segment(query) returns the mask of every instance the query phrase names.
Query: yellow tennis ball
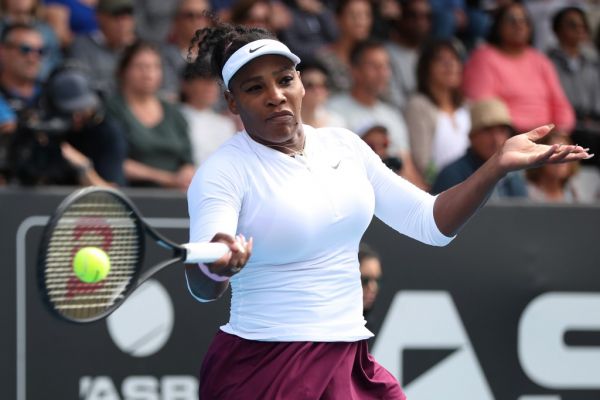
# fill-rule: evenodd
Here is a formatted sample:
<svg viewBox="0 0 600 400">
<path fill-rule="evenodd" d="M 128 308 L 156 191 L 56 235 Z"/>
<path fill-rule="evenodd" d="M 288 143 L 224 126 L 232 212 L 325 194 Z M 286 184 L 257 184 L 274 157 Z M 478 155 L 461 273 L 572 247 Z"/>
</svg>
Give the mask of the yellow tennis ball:
<svg viewBox="0 0 600 400">
<path fill-rule="evenodd" d="M 97 247 L 82 247 L 76 254 L 73 260 L 73 269 L 76 276 L 82 281 L 86 283 L 96 283 L 106 278 L 110 270 L 110 259 L 106 252 Z"/>
</svg>

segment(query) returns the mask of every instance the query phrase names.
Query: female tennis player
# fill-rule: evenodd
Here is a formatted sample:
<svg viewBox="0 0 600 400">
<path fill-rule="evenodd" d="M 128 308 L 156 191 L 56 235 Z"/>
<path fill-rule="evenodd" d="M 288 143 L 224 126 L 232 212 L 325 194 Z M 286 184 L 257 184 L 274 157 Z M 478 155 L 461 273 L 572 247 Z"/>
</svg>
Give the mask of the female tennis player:
<svg viewBox="0 0 600 400">
<path fill-rule="evenodd" d="M 544 126 L 509 139 L 501 150 L 467 180 L 435 197 L 418 189 L 388 169 L 357 135 L 342 128 L 315 128 L 303 124 L 300 117 L 304 89 L 295 67 L 301 60 L 266 30 L 220 25 L 198 31 L 194 43 L 198 43 L 197 66 L 206 55 L 212 55 L 211 72 L 222 79 L 229 109 L 240 116 L 246 129 L 227 142 L 199 168 L 188 191 L 191 241 L 223 242 L 230 246 L 230 253 L 211 265 L 185 266 L 189 291 L 200 301 L 215 300 L 232 284 L 230 321 L 220 329 L 207 352 L 200 373 L 200 395 L 201 399 L 406 399 L 397 380 L 370 356 L 367 347 L 368 332 L 362 312 L 362 292 L 357 254 L 360 240 L 374 214 L 399 232 L 431 245 L 445 246 L 486 199 L 496 182 L 509 171 L 550 163 L 566 162 L 591 157 L 583 147 L 569 145 L 544 146 L 533 143 L 548 133 L 553 126 Z"/>
</svg>

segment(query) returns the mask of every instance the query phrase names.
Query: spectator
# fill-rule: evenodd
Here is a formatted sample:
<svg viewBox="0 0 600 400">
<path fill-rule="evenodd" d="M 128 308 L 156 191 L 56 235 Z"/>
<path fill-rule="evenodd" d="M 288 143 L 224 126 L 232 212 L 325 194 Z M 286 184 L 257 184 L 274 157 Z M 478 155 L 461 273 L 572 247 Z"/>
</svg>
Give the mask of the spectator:
<svg viewBox="0 0 600 400">
<path fill-rule="evenodd" d="M 158 43 L 164 43 L 168 41 L 169 32 L 172 28 L 172 22 L 174 17 L 176 17 L 177 9 L 180 5 L 181 1 L 177 0 L 134 0 L 134 5 L 136 25 L 138 34 L 141 39 Z"/>
<path fill-rule="evenodd" d="M 390 139 L 390 156 L 398 156 L 403 162 L 403 176 L 418 185 L 423 183 L 417 181 L 416 172 L 410 158 L 410 151 L 406 126 L 401 114 L 378 98 L 387 90 L 391 75 L 388 53 L 382 43 L 374 41 L 366 41 L 356 45 L 351 54 L 350 60 L 353 83 L 350 93 L 334 95 L 328 103 L 329 108 L 344 118 L 346 127 L 355 131 L 363 127 L 366 121 L 372 121 L 384 126 L 388 130 Z"/>
<path fill-rule="evenodd" d="M 3 96 L 0 95 L 0 187 L 6 184 L 10 172 L 9 157 L 10 146 L 12 139 L 12 133 L 16 130 L 17 124 L 16 116 L 14 112 L 7 103 Z"/>
<path fill-rule="evenodd" d="M 10 107 L 15 113 L 20 121 L 27 119 L 30 113 L 38 107 L 38 101 L 42 88 L 42 84 L 38 79 L 44 52 L 43 39 L 40 33 L 32 26 L 20 23 L 6 26 L 0 37 L 0 62 L 3 66 L 0 70 L 0 91 Z"/>
<path fill-rule="evenodd" d="M 421 48 L 431 35 L 431 21 L 432 11 L 428 0 L 403 0 L 401 17 L 393 27 L 389 42 L 385 43 L 390 57 L 392 76 L 387 94 L 387 100 L 397 107 L 403 108 L 408 98 L 416 89 L 416 67 Z"/>
<path fill-rule="evenodd" d="M 499 9 L 495 17 L 488 40 L 489 44 L 483 45 L 474 51 L 464 70 L 464 90 L 467 97 L 474 100 L 496 97 L 504 101 L 509 108 L 513 124 L 518 131 L 528 131 L 538 126 L 553 122 L 562 133 L 570 133 L 575 123 L 573 110 L 564 93 L 554 67 L 549 59 L 530 45 L 532 34 L 531 23 L 523 4 L 515 3 Z"/>
<path fill-rule="evenodd" d="M 125 155 L 125 143 L 122 133 L 114 123 L 104 116 L 99 97 L 90 87 L 83 71 L 72 66 L 66 66 L 58 69 L 51 75 L 42 95 L 38 118 L 22 121 L 11 148 L 12 168 L 16 180 L 22 184 L 56 184 L 105 186 L 124 183 L 122 165 Z"/>
<path fill-rule="evenodd" d="M 409 98 L 405 111 L 405 117 L 410 137 L 411 153 L 418 171 L 428 184 L 433 183 L 436 174 L 444 167 L 462 156 L 469 145 L 468 136 L 470 128 L 470 119 L 469 112 L 464 104 L 461 87 L 462 81 L 462 63 L 458 52 L 450 41 L 437 41 L 424 48 L 419 60 L 417 68 L 417 93 Z"/>
<path fill-rule="evenodd" d="M 328 80 L 327 71 L 319 62 L 303 62 L 298 65 L 298 69 L 301 73 L 300 75 L 305 91 L 301 110 L 303 123 L 310 125 L 316 128 L 328 126 L 344 126 L 344 121 L 342 117 L 326 109 L 325 105 L 329 97 Z"/>
<path fill-rule="evenodd" d="M 292 16 L 292 22 L 290 26 L 283 30 L 280 34 L 282 41 L 296 54 L 302 59 L 306 59 L 314 57 L 315 51 L 325 45 L 332 42 L 335 38 L 337 34 L 335 19 L 331 11 L 319 0 L 290 0 L 289 4 Z"/>
<path fill-rule="evenodd" d="M 402 170 L 402 161 L 397 157 L 389 157 L 389 137 L 388 130 L 383 126 L 372 122 L 366 124 L 364 128 L 358 129 L 356 133 L 360 136 L 363 140 L 381 159 L 389 168 L 397 174 L 401 176 Z"/>
<path fill-rule="evenodd" d="M 120 62 L 117 71 L 120 93 L 108 101 L 108 110 L 123 125 L 129 146 L 129 154 L 124 166 L 126 177 L 133 186 L 156 186 L 186 190 L 191 180 L 194 170 L 187 124 L 184 118 L 175 106 L 159 98 L 158 93 L 162 78 L 162 68 L 159 48 L 145 42 L 138 41 L 126 49 Z"/>
<path fill-rule="evenodd" d="M 0 22 L 0 31 L 9 25 L 16 23 L 22 23 L 31 25 L 39 31 L 43 39 L 45 56 L 42 61 L 42 65 L 40 77 L 43 81 L 57 65 L 61 64 L 62 54 L 59 41 L 53 29 L 46 23 L 39 18 L 41 14 L 39 0 L 2 0 L 0 3 L 0 14 L 2 18 Z"/>
<path fill-rule="evenodd" d="M 548 54 L 555 66 L 561 83 L 566 95 L 575 111 L 576 123 L 573 133 L 573 140 L 585 147 L 595 149 L 600 148 L 600 65 L 597 54 L 585 46 L 590 41 L 590 29 L 585 14 L 580 8 L 572 7 L 565 7 L 554 16 L 553 23 L 553 29 L 558 39 L 558 46 L 550 50 Z M 600 167 L 597 157 L 585 161 Z"/>
<path fill-rule="evenodd" d="M 171 24 L 170 44 L 165 46 L 163 50 L 165 64 L 169 65 L 166 70 L 175 72 L 173 82 L 165 85 L 179 90 L 180 83 L 178 78 L 182 76 L 185 68 L 190 48 L 190 41 L 194 37 L 196 30 L 204 28 L 213 24 L 207 14 L 210 10 L 210 3 L 206 0 L 180 0 L 178 4 L 177 9 Z M 189 55 L 194 58 L 194 53 Z"/>
<path fill-rule="evenodd" d="M 371 5 L 368 0 L 341 0 L 336 7 L 336 18 L 339 34 L 336 40 L 332 43 L 324 47 L 317 52 L 317 58 L 327 69 L 331 84 L 331 90 L 334 92 L 346 92 L 350 90 L 352 82 L 350 68 L 350 54 L 354 46 L 358 43 L 368 39 L 372 26 L 372 16 Z"/>
<path fill-rule="evenodd" d="M 392 29 L 392 27 L 400 17 L 402 12 L 399 0 L 375 0 L 372 2 L 373 6 L 373 18 L 372 37 L 377 40 L 387 40 L 390 36 Z"/>
<path fill-rule="evenodd" d="M 534 47 L 543 52 L 545 52 L 556 45 L 556 39 L 552 32 L 552 20 L 554 15 L 562 8 L 569 6 L 578 7 L 586 10 L 589 4 L 590 11 L 598 7 L 596 1 L 582 0 L 527 0 L 522 3 L 532 18 L 531 25 L 533 32 L 532 43 Z"/>
<path fill-rule="evenodd" d="M 73 40 L 76 35 L 92 34 L 98 30 L 98 24 L 96 19 L 95 10 L 99 0 L 44 0 L 45 5 L 44 9 L 45 17 L 48 22 L 52 27 L 58 38 L 62 48 L 65 49 L 71 45 Z"/>
<path fill-rule="evenodd" d="M 363 293 L 363 313 L 366 318 L 373 308 L 376 299 L 379 291 L 379 284 L 382 274 L 381 264 L 379 256 L 370 246 L 363 242 L 359 247 L 358 257 Z"/>
<path fill-rule="evenodd" d="M 279 32 L 291 23 L 291 16 L 289 10 L 280 3 L 276 1 L 260 0 L 240 0 L 235 3 L 229 12 L 224 13 L 229 16 L 233 24 L 267 29 L 273 32 Z"/>
<path fill-rule="evenodd" d="M 456 36 L 457 32 L 461 31 L 466 29 L 468 22 L 468 18 L 466 10 L 466 5 L 464 0 L 431 0 L 433 24 L 432 25 L 433 30 L 432 31 L 434 38 L 449 40 Z"/>
<path fill-rule="evenodd" d="M 440 171 L 432 187 L 431 193 L 437 194 L 467 179 L 492 156 L 515 131 L 506 105 L 497 99 L 484 99 L 473 104 L 470 111 L 471 115 L 470 147 L 464 156 L 450 164 Z M 496 186 L 491 196 L 495 198 L 508 197 L 527 197 L 527 191 L 525 181 L 520 172 L 511 172 L 502 179 Z"/>
<path fill-rule="evenodd" d="M 577 181 L 578 169 L 578 163 L 546 165 L 540 167 L 531 169 L 526 171 L 528 190 L 530 199 L 537 202 L 570 203 L 591 203 L 600 199 L 600 185 L 597 170 L 595 176 L 586 177 L 583 181 Z M 549 145 L 556 144 L 568 144 L 572 143 L 569 137 L 557 133 L 555 134 L 546 136 L 541 142 Z"/>
<path fill-rule="evenodd" d="M 74 41 L 69 52 L 70 56 L 87 67 L 91 72 L 91 78 L 97 88 L 104 96 L 108 96 L 116 91 L 115 70 L 119 59 L 124 49 L 136 40 L 133 12 L 133 0 L 99 0 L 96 14 L 99 26 L 99 31 L 78 36 Z"/>
<path fill-rule="evenodd" d="M 220 90 L 218 83 L 208 72 L 208 68 L 204 71 L 199 71 L 189 63 L 183 75 L 182 92 L 182 103 L 181 110 L 188 123 L 192 148 L 192 153 L 195 165 L 199 166 L 222 144 L 236 133 L 235 123 L 229 118 L 214 111 L 213 108 L 218 101 Z"/>
</svg>

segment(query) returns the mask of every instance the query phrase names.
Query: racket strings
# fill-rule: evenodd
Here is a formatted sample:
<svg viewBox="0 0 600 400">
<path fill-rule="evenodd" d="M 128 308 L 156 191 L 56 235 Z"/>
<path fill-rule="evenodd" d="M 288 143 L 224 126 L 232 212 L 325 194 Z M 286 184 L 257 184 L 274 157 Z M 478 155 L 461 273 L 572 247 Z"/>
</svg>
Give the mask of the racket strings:
<svg viewBox="0 0 600 400">
<path fill-rule="evenodd" d="M 122 299 L 139 265 L 140 246 L 143 246 L 138 227 L 138 220 L 130 208 L 109 193 L 100 192 L 89 194 L 78 199 L 67 208 L 57 222 L 50 238 L 44 268 L 44 279 L 49 299 L 58 312 L 69 318 L 79 320 L 94 318 L 110 309 L 116 302 Z M 110 272 L 104 280 L 96 283 L 84 283 L 75 276 L 73 269 L 73 258 L 79 249 L 89 246 L 101 248 L 108 254 L 110 261 Z"/>
</svg>

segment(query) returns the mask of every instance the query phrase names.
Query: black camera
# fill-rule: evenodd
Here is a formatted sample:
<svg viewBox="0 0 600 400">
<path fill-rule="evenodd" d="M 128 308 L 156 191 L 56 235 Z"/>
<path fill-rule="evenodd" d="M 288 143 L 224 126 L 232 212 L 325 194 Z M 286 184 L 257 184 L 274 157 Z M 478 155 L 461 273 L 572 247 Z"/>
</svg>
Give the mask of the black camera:
<svg viewBox="0 0 600 400">
<path fill-rule="evenodd" d="M 51 74 L 44 88 L 37 108 L 27 110 L 19 115 L 18 126 L 9 149 L 9 161 L 11 178 L 24 185 L 45 184 L 71 184 L 77 182 L 77 172 L 62 155 L 61 144 L 76 130 L 84 129 L 87 124 L 96 124 L 102 117 L 100 98 L 89 85 L 87 76 L 81 68 L 68 65 L 58 69 Z"/>
</svg>

